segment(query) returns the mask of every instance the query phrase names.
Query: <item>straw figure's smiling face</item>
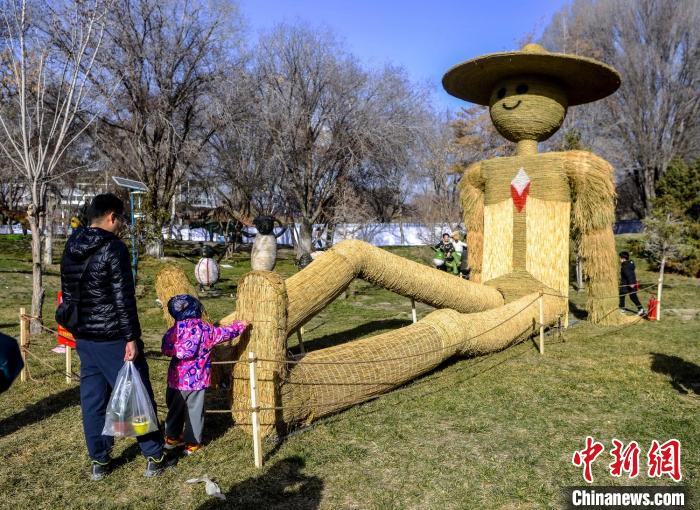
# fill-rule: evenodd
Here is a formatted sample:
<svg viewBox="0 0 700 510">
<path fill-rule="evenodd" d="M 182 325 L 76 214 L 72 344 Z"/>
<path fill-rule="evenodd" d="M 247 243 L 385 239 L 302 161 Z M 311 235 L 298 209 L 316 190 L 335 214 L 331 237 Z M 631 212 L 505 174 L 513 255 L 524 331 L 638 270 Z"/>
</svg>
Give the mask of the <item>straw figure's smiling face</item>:
<svg viewBox="0 0 700 510">
<path fill-rule="evenodd" d="M 545 140 L 557 131 L 562 123 L 566 114 L 568 104 L 565 92 L 556 82 L 545 77 L 533 76 L 520 76 L 506 79 L 497 84 L 492 92 L 490 100 L 490 113 L 493 124 L 502 136 L 513 142 L 517 142 L 521 140 Z"/>
</svg>

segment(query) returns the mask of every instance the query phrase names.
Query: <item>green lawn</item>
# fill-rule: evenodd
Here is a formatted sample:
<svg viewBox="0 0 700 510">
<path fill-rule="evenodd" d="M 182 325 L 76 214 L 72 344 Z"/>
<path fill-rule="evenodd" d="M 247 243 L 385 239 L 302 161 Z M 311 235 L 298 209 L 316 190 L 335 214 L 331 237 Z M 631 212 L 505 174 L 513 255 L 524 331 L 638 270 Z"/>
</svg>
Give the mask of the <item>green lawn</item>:
<svg viewBox="0 0 700 510">
<path fill-rule="evenodd" d="M 545 356 L 541 356 L 529 340 L 500 353 L 479 358 L 454 360 L 432 373 L 375 400 L 320 421 L 285 438 L 281 444 L 265 443 L 266 465 L 261 471 L 253 467 L 251 439 L 222 414 L 207 416 L 205 448 L 194 457 L 181 459 L 176 469 L 157 479 L 142 478 L 144 464 L 134 440 L 118 440 L 114 453 L 121 463 L 111 476 L 95 484 L 87 479 L 88 462 L 82 435 L 77 385 L 66 385 L 62 376 L 30 360 L 33 382 L 17 383 L 0 398 L 0 508 L 217 508 L 215 500 L 207 498 L 202 485 L 185 485 L 186 479 L 207 474 L 219 482 L 231 508 L 366 509 L 560 508 L 562 487 L 584 484 L 580 469 L 571 464 L 573 451 L 583 448 L 587 434 L 606 444 L 606 451 L 592 467 L 596 485 L 672 485 L 670 478 L 650 479 L 646 476 L 646 454 L 650 441 L 677 438 L 682 442 L 683 484 L 696 494 L 700 481 L 700 320 L 672 315 L 674 309 L 700 309 L 700 281 L 672 275 L 667 278 L 662 322 L 645 322 L 626 328 L 603 328 L 576 321 L 561 339 L 556 332 L 547 338 Z M 311 350 L 402 326 L 410 323 L 410 301 L 360 281 L 306 326 L 305 345 Z M 30 268 L 26 241 L 0 242 L 1 331 L 17 335 L 17 309 L 30 304 Z M 157 263 L 144 261 L 140 281 L 146 288 L 138 306 L 148 351 L 157 351 L 164 328 L 152 283 Z M 634 480 L 612 478 L 607 471 L 611 438 L 641 443 L 641 475 Z M 203 300 L 212 317 L 218 318 L 234 309 L 236 282 L 249 268 L 247 254 L 240 254 L 222 270 L 221 296 Z M 49 352 L 55 341 L 49 337 L 33 338 L 32 350 L 60 370 L 64 358 Z M 149 364 L 158 401 L 164 402 L 166 363 L 154 361 Z M 47 276 L 46 317 L 52 317 L 59 273 L 54 265 Z M 277 270 L 285 276 L 295 272 L 291 253 L 283 252 Z M 430 260 L 428 248 L 391 250 L 418 260 Z M 653 282 L 656 276 L 638 259 L 640 281 Z M 222 407 L 222 394 L 211 392 L 210 407 Z M 574 293 L 573 303 L 581 305 L 585 297 Z M 192 263 L 178 260 L 190 275 Z M 419 317 L 432 310 L 419 304 Z M 619 237 L 618 244 L 624 247 L 630 238 Z"/>
</svg>

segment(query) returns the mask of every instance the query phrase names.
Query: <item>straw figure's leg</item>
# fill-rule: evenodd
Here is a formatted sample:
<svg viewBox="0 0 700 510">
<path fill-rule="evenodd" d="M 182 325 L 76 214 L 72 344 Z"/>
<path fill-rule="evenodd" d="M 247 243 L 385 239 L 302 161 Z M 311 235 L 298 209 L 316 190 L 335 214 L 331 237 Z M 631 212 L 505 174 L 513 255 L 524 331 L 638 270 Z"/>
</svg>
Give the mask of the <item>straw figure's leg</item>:
<svg viewBox="0 0 700 510">
<path fill-rule="evenodd" d="M 485 182 L 481 174 L 481 164 L 477 162 L 467 167 L 459 184 L 460 194 L 460 200 L 464 213 L 464 222 L 467 230 L 468 262 L 468 267 L 471 268 L 470 280 L 476 283 L 481 283 L 483 247 L 484 209 L 484 188 Z"/>
<path fill-rule="evenodd" d="M 402 295 L 438 308 L 448 308 L 465 313 L 483 311 L 503 305 L 504 299 L 500 292 L 493 288 L 458 278 L 445 272 L 400 257 L 361 241 L 347 239 L 322 254 L 307 267 L 285 281 L 288 298 L 287 331 L 290 335 L 325 307 L 344 291 L 353 279 L 360 278 Z M 231 322 L 233 315 L 222 318 L 222 323 Z"/>
<path fill-rule="evenodd" d="M 589 313 L 589 321 L 602 324 L 618 324 L 625 321 L 624 317 L 617 313 L 619 285 L 619 261 L 616 251 L 613 230 L 616 196 L 612 166 L 601 158 L 587 151 L 568 151 L 561 154 L 565 159 L 565 166 L 572 190 L 572 226 L 579 231 L 580 254 L 582 258 L 584 277 L 587 282 L 588 297 L 586 307 Z"/>
<path fill-rule="evenodd" d="M 338 411 L 386 392 L 431 370 L 453 356 L 485 354 L 501 350 L 534 333 L 540 320 L 539 293 L 532 293 L 506 305 L 479 313 L 463 314 L 447 309 L 434 311 L 417 323 L 372 337 L 310 352 L 291 368 L 281 386 L 281 392 L 284 422 L 289 425 L 301 422 L 309 422 L 319 417 Z M 544 324 L 553 324 L 561 310 L 561 297 L 545 294 L 543 298 Z"/>
</svg>

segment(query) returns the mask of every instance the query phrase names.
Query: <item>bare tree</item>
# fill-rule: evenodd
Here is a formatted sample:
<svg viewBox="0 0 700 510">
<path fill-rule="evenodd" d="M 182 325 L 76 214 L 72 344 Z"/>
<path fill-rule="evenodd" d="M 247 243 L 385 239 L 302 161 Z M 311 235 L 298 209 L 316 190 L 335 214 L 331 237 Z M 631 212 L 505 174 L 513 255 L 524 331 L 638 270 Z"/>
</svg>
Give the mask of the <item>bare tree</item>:
<svg viewBox="0 0 700 510">
<path fill-rule="evenodd" d="M 0 6 L 0 11 L 4 28 L 3 52 L 8 60 L 5 98 L 14 103 L 14 108 L 0 110 L 0 149 L 26 183 L 30 201 L 27 213 L 32 235 L 32 264 L 33 281 L 31 314 L 38 319 L 32 322 L 32 330 L 37 331 L 41 323 L 44 295 L 42 249 L 47 193 L 51 183 L 61 176 L 60 163 L 67 150 L 90 124 L 92 118 L 83 119 L 79 129 L 75 130 L 85 105 L 88 82 L 103 35 L 105 6 L 100 0 L 74 2 L 70 0 L 56 4 L 40 1 L 30 3 L 26 0 L 4 0 Z"/>
<path fill-rule="evenodd" d="M 169 218 L 171 201 L 184 177 L 201 163 L 204 148 L 216 129 L 216 119 L 209 110 L 212 83 L 221 77 L 221 70 L 230 53 L 229 13 L 198 0 L 117 0 L 110 15 L 106 41 L 106 50 L 99 61 L 101 75 L 96 83 L 113 97 L 105 114 L 100 116 L 98 140 L 108 157 L 119 171 L 144 182 L 149 190 L 144 205 L 148 214 L 148 254 L 157 257 L 163 256 L 162 228 Z"/>
<path fill-rule="evenodd" d="M 262 121 L 257 103 L 254 101 L 255 89 L 250 76 L 241 68 L 235 67 L 227 69 L 226 80 L 218 83 L 217 110 L 220 127 L 210 140 L 210 144 L 213 150 L 212 193 L 216 194 L 230 215 L 247 223 L 256 216 L 267 215 L 285 219 L 288 215 L 285 193 L 284 179 L 274 155 L 274 144 Z"/>
<path fill-rule="evenodd" d="M 619 182 L 630 180 L 636 192 L 635 199 L 630 205 L 640 218 L 651 210 L 657 181 L 663 176 L 672 158 L 676 156 L 687 158 L 695 157 L 700 150 L 700 126 L 697 121 L 700 114 L 700 31 L 700 0 L 638 0 L 633 2 L 622 0 L 577 0 L 557 14 L 543 36 L 543 43 L 548 49 L 592 56 L 614 66 L 622 74 L 622 86 L 618 92 L 605 100 L 579 108 L 572 109 L 563 131 L 572 126 L 583 134 L 584 142 L 616 165 Z"/>
<path fill-rule="evenodd" d="M 355 171 L 365 165 L 390 166 L 390 162 L 400 162 L 414 144 L 418 129 L 416 125 L 416 110 L 421 108 L 422 98 L 420 91 L 410 84 L 401 70 L 389 67 L 375 73 L 365 72 L 331 35 L 306 28 L 281 25 L 261 40 L 255 60 L 253 76 L 257 89 L 255 98 L 260 107 L 262 125 L 272 141 L 275 163 L 281 169 L 291 210 L 300 220 L 299 251 L 311 251 L 312 224 L 329 216 L 334 197 Z"/>
</svg>

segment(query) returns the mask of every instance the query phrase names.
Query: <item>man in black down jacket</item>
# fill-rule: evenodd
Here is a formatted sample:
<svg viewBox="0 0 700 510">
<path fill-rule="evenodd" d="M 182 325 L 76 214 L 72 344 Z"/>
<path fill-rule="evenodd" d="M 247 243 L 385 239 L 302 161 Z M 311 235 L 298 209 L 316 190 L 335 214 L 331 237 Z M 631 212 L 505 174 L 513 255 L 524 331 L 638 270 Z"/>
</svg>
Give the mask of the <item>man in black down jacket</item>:
<svg viewBox="0 0 700 510">
<path fill-rule="evenodd" d="M 74 333 L 81 363 L 80 390 L 83 425 L 89 455 L 92 461 L 91 478 L 98 481 L 109 472 L 113 437 L 102 435 L 106 409 L 118 372 L 125 361 L 133 361 L 146 387 L 155 408 L 147 364 L 144 356 L 140 325 L 137 313 L 134 284 L 127 247 L 116 235 L 126 222 L 123 202 L 112 193 L 95 196 L 88 210 L 89 227 L 76 230 L 66 244 L 61 263 L 61 280 L 63 299 L 79 303 L 79 321 Z M 162 432 L 156 431 L 136 438 L 147 461 L 145 476 L 156 476 L 173 462 L 164 456 Z"/>
<path fill-rule="evenodd" d="M 637 284 L 637 280 L 634 262 L 630 258 L 629 252 L 623 250 L 620 254 L 621 270 L 620 287 L 619 306 L 621 310 L 625 310 L 625 296 L 629 295 L 631 300 L 637 308 L 638 315 L 644 315 L 645 311 L 637 296 L 636 290 Z"/>
</svg>

